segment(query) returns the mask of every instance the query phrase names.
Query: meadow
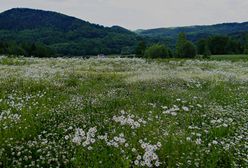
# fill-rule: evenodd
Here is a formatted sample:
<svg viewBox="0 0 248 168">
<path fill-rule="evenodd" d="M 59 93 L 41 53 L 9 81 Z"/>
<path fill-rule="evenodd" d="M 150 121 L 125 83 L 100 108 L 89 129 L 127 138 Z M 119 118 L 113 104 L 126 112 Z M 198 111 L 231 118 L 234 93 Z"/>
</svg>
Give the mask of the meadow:
<svg viewBox="0 0 248 168">
<path fill-rule="evenodd" d="M 209 60 L 185 59 L 148 60 L 135 58 L 92 58 L 88 59 L 74 58 L 51 58 L 47 59 L 29 58 L 9 58 L 2 56 L 0 60 L 0 167 L 13 167 L 17 168 L 36 167 L 117 167 L 201 167 L 205 168 L 226 167 L 248 167 L 248 62 L 241 59 L 228 60 L 218 57 L 213 57 Z"/>
</svg>

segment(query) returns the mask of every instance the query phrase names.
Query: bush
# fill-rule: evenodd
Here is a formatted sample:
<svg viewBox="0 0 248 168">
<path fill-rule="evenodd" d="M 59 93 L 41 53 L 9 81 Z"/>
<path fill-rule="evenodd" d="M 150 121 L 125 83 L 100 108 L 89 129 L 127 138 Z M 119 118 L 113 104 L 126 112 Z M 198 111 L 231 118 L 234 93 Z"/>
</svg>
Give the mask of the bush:
<svg viewBox="0 0 248 168">
<path fill-rule="evenodd" d="M 244 50 L 244 54 L 248 55 L 248 48 L 245 48 Z"/>
<path fill-rule="evenodd" d="M 185 58 L 194 58 L 196 56 L 197 52 L 197 50 L 194 44 L 186 39 L 186 35 L 184 33 L 180 33 L 178 37 L 178 38 L 176 46 L 176 53 L 178 57 Z"/>
<path fill-rule="evenodd" d="M 164 58 L 169 57 L 169 51 L 167 47 L 163 45 L 157 44 L 151 46 L 145 50 L 145 57 L 148 58 Z"/>
<path fill-rule="evenodd" d="M 195 46 L 192 42 L 186 41 L 182 46 L 182 53 L 181 57 L 186 58 L 193 58 L 197 55 L 197 51 Z"/>
<path fill-rule="evenodd" d="M 211 55 L 211 51 L 209 49 L 208 45 L 205 45 L 203 55 L 204 60 L 205 59 L 209 59 Z"/>
</svg>

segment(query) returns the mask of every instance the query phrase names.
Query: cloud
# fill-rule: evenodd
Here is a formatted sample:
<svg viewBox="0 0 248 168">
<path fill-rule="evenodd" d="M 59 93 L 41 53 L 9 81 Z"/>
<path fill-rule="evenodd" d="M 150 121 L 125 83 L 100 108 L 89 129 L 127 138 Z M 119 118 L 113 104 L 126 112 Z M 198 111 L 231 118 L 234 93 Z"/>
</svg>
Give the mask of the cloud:
<svg viewBox="0 0 248 168">
<path fill-rule="evenodd" d="M 34 8 L 57 11 L 63 13 L 75 16 L 88 21 L 109 26 L 114 25 L 120 25 L 131 29 L 175 26 L 216 23 L 227 22 L 236 22 L 247 21 L 248 15 L 247 9 L 248 9 L 248 0 L 37 0 L 33 1 L 29 0 L 9 0 L 0 2 L 0 10 L 3 11 L 10 8 L 17 7 L 27 7 Z"/>
</svg>

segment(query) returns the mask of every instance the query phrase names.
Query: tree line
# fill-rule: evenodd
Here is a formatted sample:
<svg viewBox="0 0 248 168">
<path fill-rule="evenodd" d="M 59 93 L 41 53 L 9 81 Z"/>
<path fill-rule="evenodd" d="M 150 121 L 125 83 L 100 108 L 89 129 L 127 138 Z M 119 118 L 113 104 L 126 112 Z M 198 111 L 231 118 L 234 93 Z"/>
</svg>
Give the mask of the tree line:
<svg viewBox="0 0 248 168">
<path fill-rule="evenodd" d="M 237 40 L 236 39 L 225 36 L 213 36 L 203 39 L 198 40 L 195 44 L 188 40 L 187 41 L 186 34 L 184 33 L 179 33 L 176 45 L 174 49 L 172 49 L 168 47 L 164 44 L 159 43 L 157 44 L 153 44 L 148 46 L 145 41 L 140 41 L 137 47 L 136 46 L 135 54 L 140 57 L 151 58 L 167 58 L 171 57 L 186 58 L 193 58 L 197 56 L 197 55 L 201 55 L 203 58 L 207 58 L 211 55 L 215 55 L 236 54 L 248 54 L 248 34 L 243 41 Z"/>
<path fill-rule="evenodd" d="M 45 45 L 41 43 L 25 43 L 7 42 L 0 42 L 0 55 L 18 56 L 22 56 L 29 57 L 33 56 L 34 57 L 51 57 L 55 55 L 55 52 L 51 49 Z"/>
<path fill-rule="evenodd" d="M 186 58 L 193 58 L 198 55 L 202 55 L 205 59 L 211 55 L 237 54 L 248 54 L 248 36 L 247 34 L 243 41 L 238 40 L 225 36 L 213 36 L 200 40 L 195 43 L 193 43 L 187 39 L 185 33 L 179 33 L 177 41 L 175 48 L 169 47 L 164 42 L 160 43 L 157 43 L 153 41 L 145 40 L 141 39 L 139 43 L 135 46 L 129 46 L 123 47 L 119 49 L 119 53 L 123 55 L 134 54 L 138 57 L 153 58 L 167 58 L 171 57 Z M 33 56 L 36 57 L 49 57 L 60 56 L 58 51 L 53 49 L 57 47 L 52 48 L 42 43 L 19 43 L 11 41 L 0 42 L 0 55 L 19 55 L 29 57 Z M 108 52 L 107 53 L 104 49 L 100 49 L 91 53 L 94 55 L 101 53 L 106 54 L 112 54 L 114 53 Z M 70 53 L 69 50 L 74 48 L 69 44 L 61 48 L 64 49 L 63 53 Z M 92 49 L 103 46 L 99 46 L 97 42 L 94 46 L 89 47 Z M 117 48 L 121 46 L 111 46 L 114 48 Z M 118 53 L 118 51 L 117 51 L 113 54 Z M 81 50 L 78 54 L 82 52 Z M 79 45 L 79 49 L 81 48 Z"/>
</svg>

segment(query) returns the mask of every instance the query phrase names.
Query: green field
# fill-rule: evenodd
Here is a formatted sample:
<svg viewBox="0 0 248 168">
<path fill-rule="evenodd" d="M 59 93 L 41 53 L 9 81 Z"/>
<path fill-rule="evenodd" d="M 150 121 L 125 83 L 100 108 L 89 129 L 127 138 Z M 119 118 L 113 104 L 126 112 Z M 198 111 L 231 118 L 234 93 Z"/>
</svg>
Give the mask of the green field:
<svg viewBox="0 0 248 168">
<path fill-rule="evenodd" d="M 232 61 L 231 56 L 227 58 L 215 57 L 208 60 L 178 60 L 168 59 L 164 61 L 122 58 L 88 59 L 70 58 L 52 58 L 48 59 L 26 58 L 14 58 L 0 57 L 0 167 L 13 167 L 17 168 L 34 167 L 101 167 L 105 168 L 114 167 L 202 167 L 206 168 L 223 167 L 248 167 L 248 62 L 243 59 Z"/>
<path fill-rule="evenodd" d="M 248 61 L 248 55 L 215 55 L 210 57 L 211 60 L 224 61 L 228 60 L 231 61 Z"/>
</svg>

